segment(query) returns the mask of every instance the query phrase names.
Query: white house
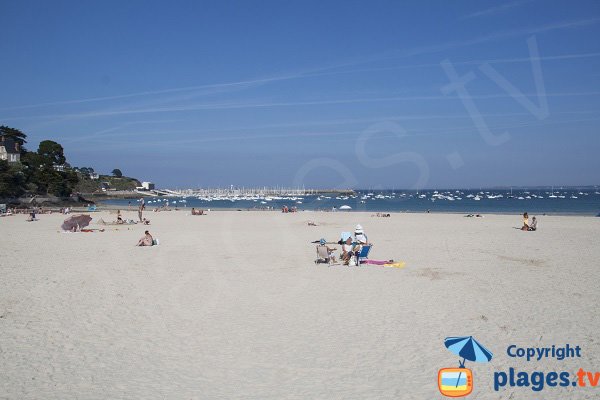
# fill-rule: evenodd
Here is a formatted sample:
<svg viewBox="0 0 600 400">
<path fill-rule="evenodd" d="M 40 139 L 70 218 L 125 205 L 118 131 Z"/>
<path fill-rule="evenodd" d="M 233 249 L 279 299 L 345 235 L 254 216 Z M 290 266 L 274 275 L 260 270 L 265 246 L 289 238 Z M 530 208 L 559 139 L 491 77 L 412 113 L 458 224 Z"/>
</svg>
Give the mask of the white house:
<svg viewBox="0 0 600 400">
<path fill-rule="evenodd" d="M 20 143 L 13 140 L 12 138 L 2 135 L 0 138 L 0 160 L 6 160 L 10 163 L 20 162 Z"/>
<path fill-rule="evenodd" d="M 155 184 L 151 182 L 142 182 L 142 187 L 146 190 L 154 190 L 155 188 Z"/>
</svg>

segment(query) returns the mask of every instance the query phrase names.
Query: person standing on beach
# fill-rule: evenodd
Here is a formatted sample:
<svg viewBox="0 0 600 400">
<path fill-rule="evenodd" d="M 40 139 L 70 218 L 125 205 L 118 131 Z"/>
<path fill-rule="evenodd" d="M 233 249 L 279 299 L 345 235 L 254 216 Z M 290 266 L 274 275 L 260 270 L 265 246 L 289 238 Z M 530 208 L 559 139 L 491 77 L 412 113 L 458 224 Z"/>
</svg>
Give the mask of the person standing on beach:
<svg viewBox="0 0 600 400">
<path fill-rule="evenodd" d="M 145 207 L 145 202 L 144 204 L 143 197 L 140 202 L 140 204 L 138 210 L 138 217 L 140 222 L 144 221 L 143 220 L 143 211 Z"/>
</svg>

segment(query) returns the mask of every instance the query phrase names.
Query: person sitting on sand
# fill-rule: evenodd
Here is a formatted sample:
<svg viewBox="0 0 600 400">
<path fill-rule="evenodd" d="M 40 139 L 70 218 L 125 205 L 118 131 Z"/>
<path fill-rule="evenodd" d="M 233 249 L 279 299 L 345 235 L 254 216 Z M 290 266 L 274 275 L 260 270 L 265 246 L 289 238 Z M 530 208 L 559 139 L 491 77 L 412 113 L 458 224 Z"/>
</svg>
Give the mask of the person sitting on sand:
<svg viewBox="0 0 600 400">
<path fill-rule="evenodd" d="M 119 224 L 124 224 L 124 222 L 120 214 L 117 217 L 116 223 Z"/>
<path fill-rule="evenodd" d="M 145 218 L 143 218 L 143 221 L 142 221 L 144 225 L 148 225 L 150 224 L 150 220 L 149 220 Z"/>
<path fill-rule="evenodd" d="M 326 247 L 329 257 L 329 261 L 333 262 L 331 263 L 336 263 L 336 258 L 333 252 L 337 250 L 337 248 L 331 248 L 327 246 L 327 243 L 325 239 L 323 238 L 321 238 L 319 242 L 320 245 Z"/>
<path fill-rule="evenodd" d="M 363 230 L 362 225 L 358 224 L 355 229 L 354 235 L 355 235 L 356 242 L 361 245 L 365 245 L 369 243 L 366 235 Z"/>
<path fill-rule="evenodd" d="M 352 237 L 348 237 L 345 242 L 342 246 L 342 253 L 340 258 L 344 261 L 344 265 L 348 265 L 351 258 L 356 255 L 359 251 L 359 247 L 357 243 L 352 242 Z"/>
<path fill-rule="evenodd" d="M 526 211 L 523 215 L 523 225 L 521 229 L 522 230 L 527 231 L 529 228 L 529 223 L 528 214 Z"/>
<path fill-rule="evenodd" d="M 536 231 L 537 229 L 537 221 L 535 215 L 532 219 L 532 222 L 528 229 L 528 231 Z"/>
<path fill-rule="evenodd" d="M 153 246 L 154 242 L 154 240 L 151 234 L 146 229 L 145 234 L 138 242 L 136 246 Z"/>
</svg>

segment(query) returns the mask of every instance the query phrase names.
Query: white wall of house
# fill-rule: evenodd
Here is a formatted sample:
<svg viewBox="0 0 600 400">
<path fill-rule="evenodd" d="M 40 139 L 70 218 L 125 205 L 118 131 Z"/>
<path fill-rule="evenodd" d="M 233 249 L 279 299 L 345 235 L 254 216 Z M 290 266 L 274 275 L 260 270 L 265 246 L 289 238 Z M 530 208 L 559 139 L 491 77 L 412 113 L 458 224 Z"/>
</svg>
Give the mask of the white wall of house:
<svg viewBox="0 0 600 400">
<path fill-rule="evenodd" d="M 0 146 L 0 159 L 5 160 L 9 162 L 19 162 L 20 160 L 20 154 L 18 153 L 7 153 L 5 148 L 4 146 Z"/>
</svg>

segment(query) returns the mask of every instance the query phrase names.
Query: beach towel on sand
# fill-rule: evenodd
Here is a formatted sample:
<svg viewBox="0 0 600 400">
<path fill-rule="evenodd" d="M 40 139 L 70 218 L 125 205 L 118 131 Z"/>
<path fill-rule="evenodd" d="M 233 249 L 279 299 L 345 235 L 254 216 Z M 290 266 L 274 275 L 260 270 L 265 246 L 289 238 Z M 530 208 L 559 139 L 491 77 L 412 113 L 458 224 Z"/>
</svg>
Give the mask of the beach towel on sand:
<svg viewBox="0 0 600 400">
<path fill-rule="evenodd" d="M 373 260 L 369 259 L 362 262 L 366 264 L 376 265 L 380 265 L 386 267 L 402 268 L 404 267 L 406 263 L 404 262 L 395 262 L 387 260 Z"/>
<path fill-rule="evenodd" d="M 387 263 L 382 266 L 386 267 L 399 268 L 404 268 L 406 264 L 405 262 L 396 262 L 392 263 Z"/>
</svg>

